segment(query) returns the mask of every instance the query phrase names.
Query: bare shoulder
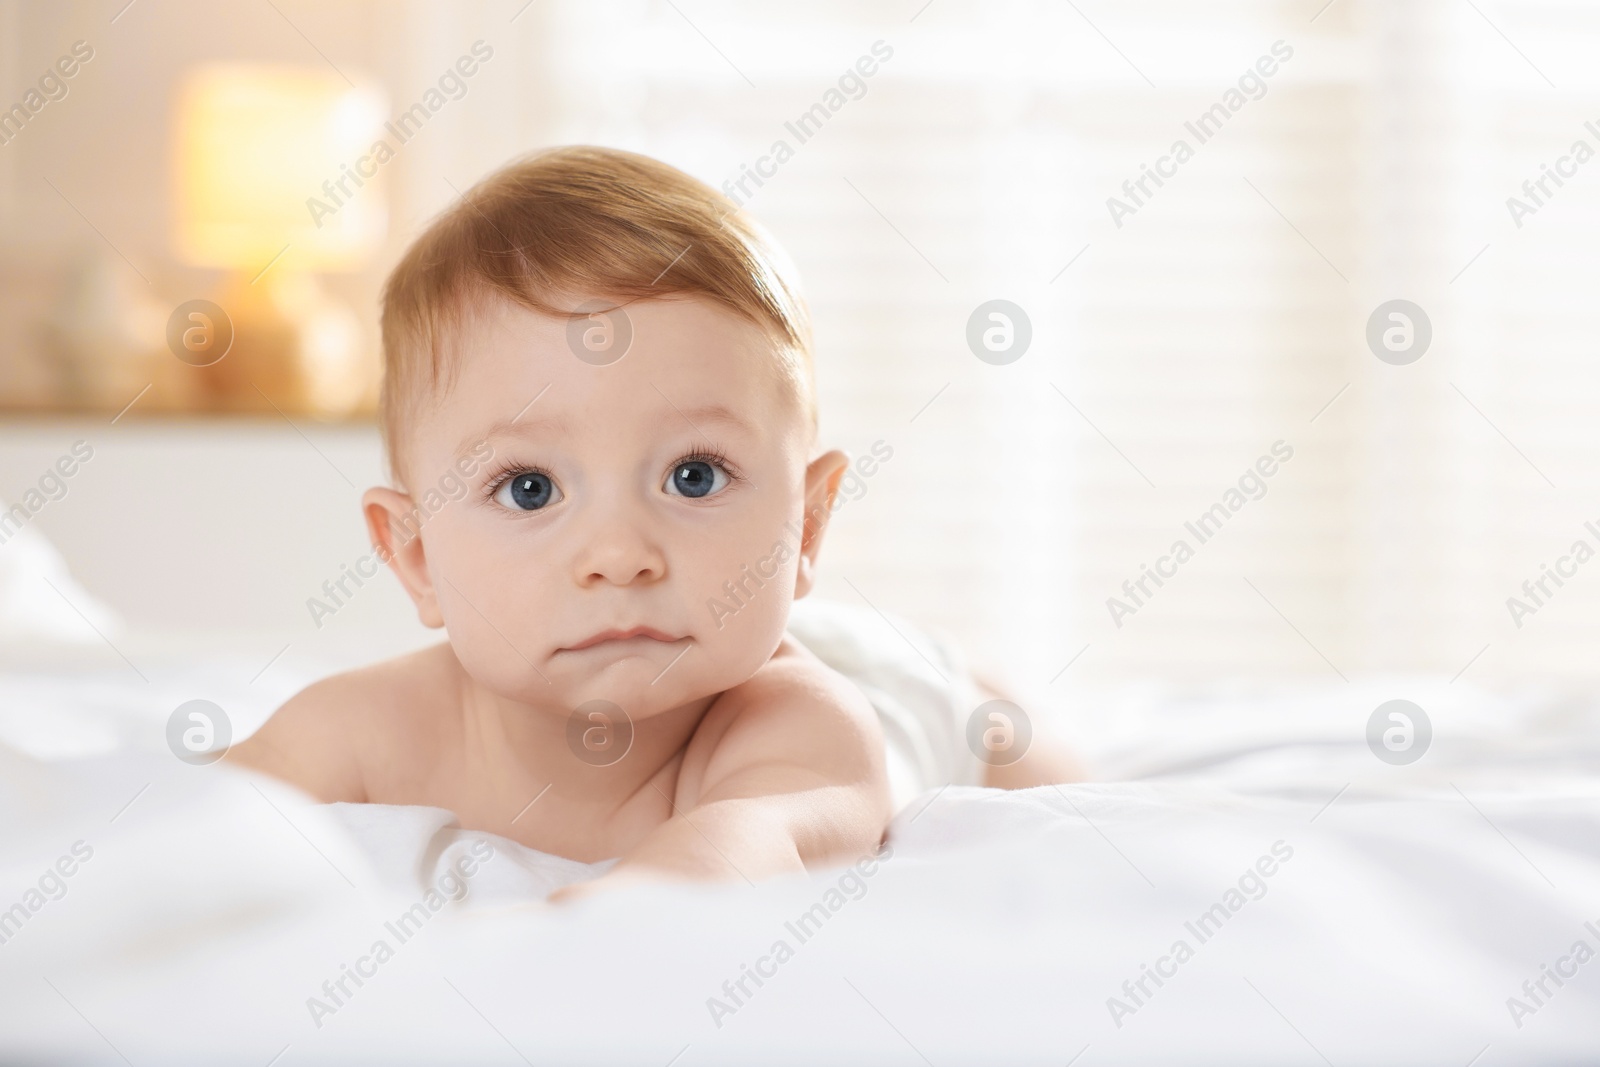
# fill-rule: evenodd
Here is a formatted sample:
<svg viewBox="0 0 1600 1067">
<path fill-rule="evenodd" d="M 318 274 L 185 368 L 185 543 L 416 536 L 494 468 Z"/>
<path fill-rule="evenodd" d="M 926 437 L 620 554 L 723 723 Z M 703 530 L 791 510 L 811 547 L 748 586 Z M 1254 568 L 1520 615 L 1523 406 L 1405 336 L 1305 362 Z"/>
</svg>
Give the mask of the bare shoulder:
<svg viewBox="0 0 1600 1067">
<path fill-rule="evenodd" d="M 393 754 L 374 752 L 374 746 L 388 747 L 398 743 L 421 747 L 428 741 L 415 732 L 428 718 L 419 712 L 449 692 L 448 645 L 441 645 L 326 678 L 309 686 L 281 706 L 255 734 L 230 749 L 228 761 L 278 777 L 325 802 L 366 802 L 369 798 L 367 767 L 375 756 L 389 760 Z"/>
<path fill-rule="evenodd" d="M 837 784 L 871 784 L 885 779 L 882 731 L 875 710 L 856 686 L 791 638 L 785 637 L 775 654 L 751 678 L 719 696 L 700 725 L 686 759 L 685 771 L 698 770 L 696 784 L 713 782 L 749 766 L 785 764 L 814 773 L 819 781 Z"/>
</svg>

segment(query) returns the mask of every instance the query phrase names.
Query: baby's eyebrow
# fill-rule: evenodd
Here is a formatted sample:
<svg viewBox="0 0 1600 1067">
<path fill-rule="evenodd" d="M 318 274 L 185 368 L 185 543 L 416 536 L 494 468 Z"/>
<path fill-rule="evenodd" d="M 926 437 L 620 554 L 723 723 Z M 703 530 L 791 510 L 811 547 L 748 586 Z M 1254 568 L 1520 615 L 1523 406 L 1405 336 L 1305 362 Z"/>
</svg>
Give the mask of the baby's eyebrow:
<svg viewBox="0 0 1600 1067">
<path fill-rule="evenodd" d="M 704 422 L 718 422 L 753 435 L 755 431 L 753 424 L 734 410 L 723 405 L 713 403 L 682 409 L 674 405 L 674 411 L 698 430 L 698 425 Z"/>
<path fill-rule="evenodd" d="M 470 435 L 462 440 L 455 451 L 456 458 L 463 458 L 474 451 L 481 444 L 497 437 L 516 435 L 536 427 L 542 429 L 560 431 L 565 430 L 569 424 L 563 416 L 553 414 L 527 417 L 519 416 L 497 421 L 481 434 Z"/>
<path fill-rule="evenodd" d="M 457 458 L 463 458 L 474 451 L 480 443 L 499 437 L 526 434 L 534 429 L 543 432 L 563 432 L 571 424 L 560 414 L 530 414 L 496 421 L 482 434 L 468 436 L 458 446 L 455 453 Z M 753 423 L 734 409 L 719 403 L 710 403 L 681 408 L 674 404 L 662 414 L 663 423 L 684 422 L 698 434 L 703 424 L 721 424 L 754 437 L 758 434 Z"/>
</svg>

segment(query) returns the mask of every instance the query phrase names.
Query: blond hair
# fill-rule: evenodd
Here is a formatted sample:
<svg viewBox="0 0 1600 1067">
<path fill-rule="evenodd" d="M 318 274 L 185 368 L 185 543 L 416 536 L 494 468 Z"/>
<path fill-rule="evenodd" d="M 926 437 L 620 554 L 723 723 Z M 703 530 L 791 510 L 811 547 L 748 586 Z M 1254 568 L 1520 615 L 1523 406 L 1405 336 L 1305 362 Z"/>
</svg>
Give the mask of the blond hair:
<svg viewBox="0 0 1600 1067">
<path fill-rule="evenodd" d="M 402 477 L 399 460 L 405 427 L 424 399 L 450 387 L 457 358 L 447 352 L 449 339 L 484 297 L 500 296 L 534 311 L 563 318 L 574 311 L 573 300 L 590 296 L 623 302 L 681 294 L 704 296 L 766 330 L 772 339 L 782 375 L 794 388 L 813 427 L 816 422 L 809 314 L 786 256 L 764 230 L 721 193 L 676 168 L 640 154 L 595 146 L 569 146 L 544 150 L 510 164 L 481 181 L 431 223 L 395 266 L 384 288 L 381 327 L 384 362 L 380 420 L 392 475 Z"/>
</svg>

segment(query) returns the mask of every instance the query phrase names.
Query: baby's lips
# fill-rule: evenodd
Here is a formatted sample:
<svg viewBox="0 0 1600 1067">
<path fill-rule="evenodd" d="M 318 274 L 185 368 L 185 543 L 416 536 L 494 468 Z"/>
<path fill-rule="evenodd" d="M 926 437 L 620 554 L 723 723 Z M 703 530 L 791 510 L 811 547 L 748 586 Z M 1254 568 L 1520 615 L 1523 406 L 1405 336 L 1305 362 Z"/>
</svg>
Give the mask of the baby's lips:
<svg viewBox="0 0 1600 1067">
<path fill-rule="evenodd" d="M 611 640 L 625 640 L 641 637 L 670 644 L 684 639 L 647 626 L 637 626 L 625 629 L 615 628 L 601 631 L 570 645 L 563 646 L 562 651 L 579 651 Z"/>
</svg>

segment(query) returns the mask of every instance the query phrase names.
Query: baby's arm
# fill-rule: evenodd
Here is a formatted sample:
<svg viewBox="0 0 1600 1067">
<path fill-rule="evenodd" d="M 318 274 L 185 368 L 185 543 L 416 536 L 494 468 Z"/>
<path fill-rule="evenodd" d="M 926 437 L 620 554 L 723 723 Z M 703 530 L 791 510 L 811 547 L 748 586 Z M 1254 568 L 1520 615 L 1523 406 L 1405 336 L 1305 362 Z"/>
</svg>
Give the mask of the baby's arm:
<svg viewBox="0 0 1600 1067">
<path fill-rule="evenodd" d="M 351 706 L 363 696 L 360 686 L 348 676 L 337 676 L 312 685 L 285 703 L 254 735 L 231 747 L 226 758 L 233 764 L 248 767 L 294 785 L 323 802 L 347 801 L 360 803 L 366 800 L 363 778 L 349 737 Z"/>
<path fill-rule="evenodd" d="M 772 661 L 757 677 L 722 696 L 699 727 L 713 747 L 698 781 L 683 781 L 673 815 L 632 850 L 602 879 L 560 897 L 583 895 L 591 888 L 662 878 L 751 881 L 836 860 L 848 860 L 877 848 L 892 813 L 884 761 L 884 743 L 875 712 L 856 688 L 815 659 L 802 653 Z"/>
</svg>

